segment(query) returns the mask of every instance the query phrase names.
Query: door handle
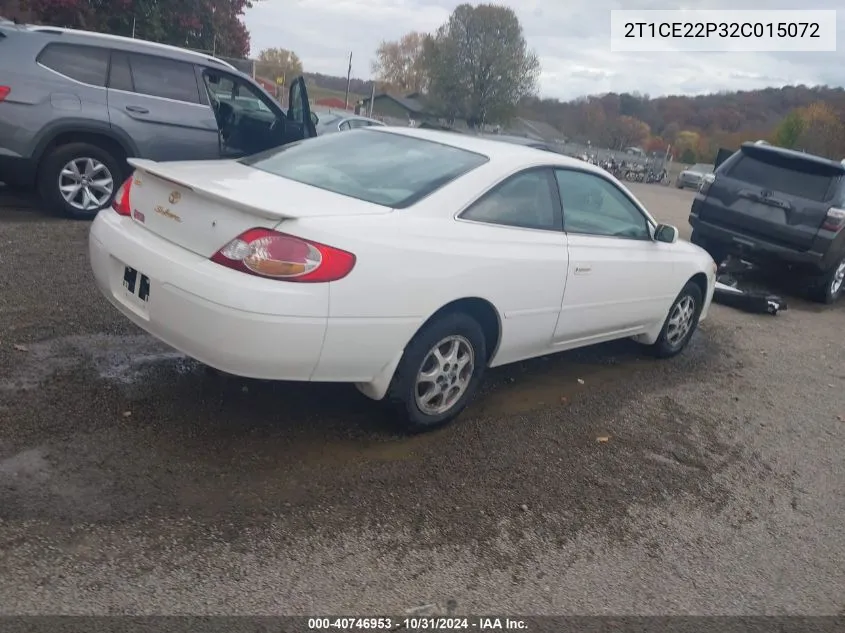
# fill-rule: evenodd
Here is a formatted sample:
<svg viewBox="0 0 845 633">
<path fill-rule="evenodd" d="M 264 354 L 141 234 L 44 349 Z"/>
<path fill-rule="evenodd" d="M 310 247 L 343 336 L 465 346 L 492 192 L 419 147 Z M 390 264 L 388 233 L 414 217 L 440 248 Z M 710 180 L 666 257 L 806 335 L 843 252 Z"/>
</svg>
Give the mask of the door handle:
<svg viewBox="0 0 845 633">
<path fill-rule="evenodd" d="M 576 266 L 575 269 L 575 274 L 579 275 L 588 274 L 592 271 L 591 267 L 587 266 Z"/>
<path fill-rule="evenodd" d="M 140 114 L 149 114 L 149 109 L 139 106 L 132 105 L 128 105 L 124 108 L 130 112 Z"/>
</svg>

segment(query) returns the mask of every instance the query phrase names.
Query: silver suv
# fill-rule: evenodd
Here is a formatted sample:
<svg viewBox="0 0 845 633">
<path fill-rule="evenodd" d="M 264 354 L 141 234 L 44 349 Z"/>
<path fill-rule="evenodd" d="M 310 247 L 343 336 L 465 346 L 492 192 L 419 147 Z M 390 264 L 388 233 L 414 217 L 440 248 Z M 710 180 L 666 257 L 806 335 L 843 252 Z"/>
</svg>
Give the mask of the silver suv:
<svg viewBox="0 0 845 633">
<path fill-rule="evenodd" d="M 317 135 L 302 77 L 291 83 L 287 112 L 253 80 L 220 59 L 178 48 L 128 38 L 73 30 L 0 22 L 0 182 L 21 188 L 36 187 L 47 205 L 72 218 L 89 219 L 109 204 L 128 170 L 127 157 L 139 157 L 158 161 L 233 158 L 251 154 Z"/>
</svg>

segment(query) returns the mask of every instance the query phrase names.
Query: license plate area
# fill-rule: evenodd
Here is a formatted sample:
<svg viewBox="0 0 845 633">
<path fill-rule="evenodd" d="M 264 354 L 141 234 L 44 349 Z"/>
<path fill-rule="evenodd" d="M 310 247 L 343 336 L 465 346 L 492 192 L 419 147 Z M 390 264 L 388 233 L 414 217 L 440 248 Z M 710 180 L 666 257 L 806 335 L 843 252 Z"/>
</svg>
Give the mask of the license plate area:
<svg viewBox="0 0 845 633">
<path fill-rule="evenodd" d="M 146 310 L 149 303 L 150 295 L 150 278 L 133 268 L 128 266 L 124 266 L 122 283 L 124 291 L 124 296 L 135 305 Z"/>
</svg>

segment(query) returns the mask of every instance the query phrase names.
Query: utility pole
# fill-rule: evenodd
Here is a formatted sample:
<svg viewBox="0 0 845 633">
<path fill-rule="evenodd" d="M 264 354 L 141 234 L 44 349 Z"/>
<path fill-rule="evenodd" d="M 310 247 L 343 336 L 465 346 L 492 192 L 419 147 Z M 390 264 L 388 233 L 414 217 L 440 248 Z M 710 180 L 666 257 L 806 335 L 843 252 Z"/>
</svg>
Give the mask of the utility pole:
<svg viewBox="0 0 845 633">
<path fill-rule="evenodd" d="M 348 68 L 346 89 L 345 96 L 345 109 L 348 109 L 349 94 L 350 88 L 351 75 L 352 65 L 352 52 L 350 52 Z"/>
<path fill-rule="evenodd" d="M 132 33 L 132 37 L 133 39 L 135 38 L 136 28 L 136 19 L 133 15 Z"/>
<path fill-rule="evenodd" d="M 368 116 L 372 118 L 373 114 L 374 101 L 375 95 L 376 82 L 375 79 L 372 83 L 371 97 L 370 98 L 368 112 Z"/>
</svg>

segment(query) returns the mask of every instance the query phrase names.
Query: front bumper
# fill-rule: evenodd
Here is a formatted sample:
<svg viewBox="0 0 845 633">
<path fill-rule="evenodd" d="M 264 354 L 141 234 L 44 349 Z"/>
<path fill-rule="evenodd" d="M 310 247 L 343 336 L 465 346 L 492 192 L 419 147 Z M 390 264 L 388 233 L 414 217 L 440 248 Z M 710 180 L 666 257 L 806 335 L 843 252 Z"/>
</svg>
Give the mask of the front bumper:
<svg viewBox="0 0 845 633">
<path fill-rule="evenodd" d="M 227 373 L 252 378 L 282 380 L 309 380 L 319 361 L 327 326 L 328 284 L 293 284 L 258 278 L 228 269 L 163 239 L 128 219 L 106 210 L 99 214 L 92 225 L 89 240 L 90 262 L 97 285 L 106 298 L 124 315 L 141 328 L 170 346 L 203 363 Z M 141 301 L 124 286 L 124 270 L 127 265 L 149 278 L 149 302 Z"/>
</svg>

